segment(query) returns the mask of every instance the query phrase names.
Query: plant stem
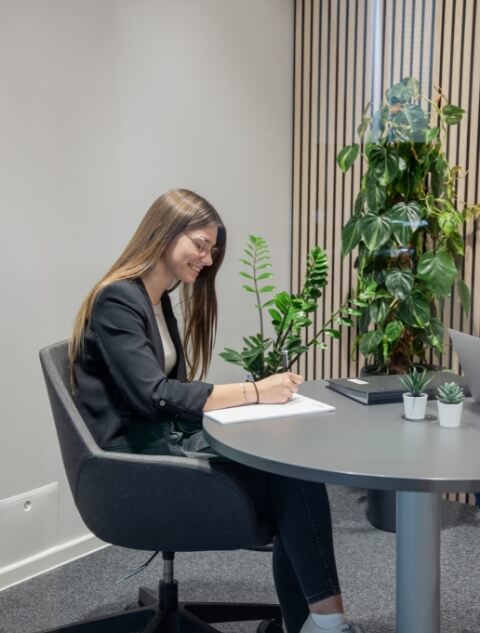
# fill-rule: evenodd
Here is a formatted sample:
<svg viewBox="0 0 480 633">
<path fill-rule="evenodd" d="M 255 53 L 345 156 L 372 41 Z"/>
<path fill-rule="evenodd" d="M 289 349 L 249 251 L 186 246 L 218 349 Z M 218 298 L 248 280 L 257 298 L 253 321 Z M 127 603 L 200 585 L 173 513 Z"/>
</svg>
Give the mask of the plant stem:
<svg viewBox="0 0 480 633">
<path fill-rule="evenodd" d="M 280 347 L 282 339 L 282 334 L 287 316 L 287 314 L 284 314 L 282 321 L 278 330 L 277 338 L 273 346 L 274 350 L 276 350 Z"/>
<path fill-rule="evenodd" d="M 278 337 L 275 348 L 276 347 L 280 353 L 281 351 L 282 353 L 284 346 L 285 342 L 291 331 L 292 327 L 292 323 L 291 322 L 289 326 L 286 330 L 283 336 L 284 337 Z M 277 347 L 278 344 L 278 349 Z"/>
<path fill-rule="evenodd" d="M 259 312 L 260 328 L 260 334 L 263 342 L 264 336 L 263 310 L 262 308 L 260 294 L 258 289 L 257 272 L 257 248 L 255 244 L 254 260 L 253 265 L 254 286 L 257 300 L 257 307 Z M 262 355 L 262 366 L 263 364 L 263 353 Z"/>
<path fill-rule="evenodd" d="M 331 315 L 329 319 L 315 335 L 306 344 L 307 347 L 310 347 L 313 343 L 322 333 L 326 329 L 327 329 L 330 324 L 332 324 L 334 317 L 339 314 L 342 308 L 341 308 Z M 299 353 L 292 359 L 289 364 L 288 369 L 290 369 L 293 364 L 297 361 L 301 354 Z"/>
<path fill-rule="evenodd" d="M 253 262 L 253 267 L 254 287 L 257 300 L 257 308 L 259 313 L 260 327 L 260 334 L 262 342 L 261 365 L 260 373 L 263 373 L 265 366 L 265 348 L 263 347 L 264 335 L 263 309 L 262 307 L 260 293 L 258 288 L 257 271 L 257 259 L 258 253 L 256 243 L 255 248 Z"/>
</svg>

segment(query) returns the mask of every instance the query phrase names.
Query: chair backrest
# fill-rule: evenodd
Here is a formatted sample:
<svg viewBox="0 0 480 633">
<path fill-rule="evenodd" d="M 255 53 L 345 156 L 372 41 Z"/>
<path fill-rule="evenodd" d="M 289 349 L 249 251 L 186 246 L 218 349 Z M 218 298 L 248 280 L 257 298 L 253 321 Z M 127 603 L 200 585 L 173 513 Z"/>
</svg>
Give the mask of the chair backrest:
<svg viewBox="0 0 480 633">
<path fill-rule="evenodd" d="M 88 460 L 101 452 L 99 448 L 83 420 L 72 398 L 70 388 L 70 374 L 68 356 L 68 339 L 49 346 L 41 350 L 39 354 L 60 446 L 65 469 L 73 496 L 76 497 L 76 487 L 82 467 Z"/>
<path fill-rule="evenodd" d="M 68 358 L 68 340 L 48 346 L 40 351 L 40 358 L 60 445 L 63 462 L 75 503 L 85 523 L 95 535 L 109 543 L 137 549 L 171 551 L 221 550 L 258 546 L 270 542 L 273 532 L 271 525 L 259 520 L 249 493 L 238 479 L 222 471 L 222 467 L 201 459 L 186 457 L 126 454 L 103 451 L 94 440 L 79 412 L 70 393 L 70 376 Z"/>
</svg>

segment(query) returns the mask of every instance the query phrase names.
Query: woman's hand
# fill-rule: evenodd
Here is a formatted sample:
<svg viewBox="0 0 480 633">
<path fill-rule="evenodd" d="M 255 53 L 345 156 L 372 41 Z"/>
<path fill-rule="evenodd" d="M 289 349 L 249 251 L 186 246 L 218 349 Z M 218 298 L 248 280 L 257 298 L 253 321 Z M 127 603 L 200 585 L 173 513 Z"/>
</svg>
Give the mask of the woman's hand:
<svg viewBox="0 0 480 633">
<path fill-rule="evenodd" d="M 298 392 L 298 387 L 304 380 L 302 376 L 291 372 L 285 372 L 270 376 L 256 382 L 260 403 L 284 403 L 291 399 L 294 394 Z"/>
<path fill-rule="evenodd" d="M 255 404 L 257 397 L 258 390 L 258 402 L 263 403 L 284 403 L 291 399 L 294 394 L 298 391 L 298 387 L 303 381 L 303 377 L 292 372 L 283 372 L 255 382 L 255 386 L 249 382 L 239 383 L 215 385 L 203 408 L 204 411 L 248 404 Z"/>
</svg>

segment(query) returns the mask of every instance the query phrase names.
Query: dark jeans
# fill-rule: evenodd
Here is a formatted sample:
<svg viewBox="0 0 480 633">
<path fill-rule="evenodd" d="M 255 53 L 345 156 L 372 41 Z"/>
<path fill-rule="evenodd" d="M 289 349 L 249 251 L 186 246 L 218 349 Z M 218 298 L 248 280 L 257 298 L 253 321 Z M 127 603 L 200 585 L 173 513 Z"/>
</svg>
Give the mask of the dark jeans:
<svg viewBox="0 0 480 633">
<path fill-rule="evenodd" d="M 275 584 L 285 623 L 288 633 L 298 633 L 308 614 L 308 605 L 340 593 L 333 546 L 330 507 L 325 484 L 300 480 L 267 473 L 226 460 L 220 462 L 214 459 L 218 468 L 226 471 L 242 481 L 252 496 L 259 515 L 268 517 L 274 524 L 276 531 L 273 547 L 273 571 Z M 214 451 L 198 437 L 181 445 L 185 451 L 197 447 L 197 456 L 215 455 Z"/>
</svg>

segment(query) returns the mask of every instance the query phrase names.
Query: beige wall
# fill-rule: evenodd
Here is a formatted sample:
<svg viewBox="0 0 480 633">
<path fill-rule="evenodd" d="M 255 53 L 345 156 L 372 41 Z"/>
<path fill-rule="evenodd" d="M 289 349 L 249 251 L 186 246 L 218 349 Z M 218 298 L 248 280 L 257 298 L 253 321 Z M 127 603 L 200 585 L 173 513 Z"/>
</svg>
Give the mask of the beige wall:
<svg viewBox="0 0 480 633">
<path fill-rule="evenodd" d="M 269 238 L 278 284 L 289 286 L 289 238 L 291 195 L 291 150 L 293 50 L 293 8 L 291 0 L 137 0 L 0 0 L 0 212 L 1 320 L 0 413 L 0 501 L 55 481 L 60 481 L 58 517 L 53 516 L 56 546 L 65 552 L 31 565 L 0 575 L 0 587 L 69 556 L 69 544 L 87 533 L 73 509 L 65 482 L 37 355 L 39 347 L 69 335 L 73 317 L 84 294 L 118 254 L 153 199 L 169 187 L 187 186 L 206 196 L 217 206 L 229 229 L 229 254 L 220 278 L 220 319 L 217 350 L 239 343 L 240 334 L 254 328 L 255 314 L 241 295 L 238 258 L 247 235 L 253 232 Z M 215 359 L 210 376 L 214 380 L 238 379 L 242 373 Z"/>
</svg>

